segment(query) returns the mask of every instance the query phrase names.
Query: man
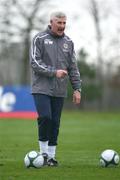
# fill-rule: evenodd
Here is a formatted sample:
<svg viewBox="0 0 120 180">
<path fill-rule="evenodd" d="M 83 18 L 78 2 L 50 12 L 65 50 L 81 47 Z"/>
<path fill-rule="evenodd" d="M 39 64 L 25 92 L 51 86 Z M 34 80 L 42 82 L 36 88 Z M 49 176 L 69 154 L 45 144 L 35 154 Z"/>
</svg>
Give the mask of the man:
<svg viewBox="0 0 120 180">
<path fill-rule="evenodd" d="M 73 88 L 73 101 L 75 104 L 79 104 L 81 99 L 80 89 L 81 87 L 80 78 L 80 74 L 77 67 L 76 62 L 73 43 L 69 37 L 64 34 L 66 23 L 66 15 L 62 12 L 53 12 L 50 17 L 50 24 L 44 32 L 39 33 L 33 38 L 31 50 L 31 54 L 30 59 L 32 71 L 32 92 L 38 115 L 38 133 L 39 139 L 40 153 L 43 154 L 45 160 L 47 160 L 47 165 L 52 166 L 57 166 L 59 162 L 55 159 L 56 151 L 56 147 L 58 138 L 60 122 L 61 113 L 63 106 L 64 101 L 64 97 L 66 97 L 67 93 L 67 82 L 69 77 L 71 84 Z"/>
</svg>

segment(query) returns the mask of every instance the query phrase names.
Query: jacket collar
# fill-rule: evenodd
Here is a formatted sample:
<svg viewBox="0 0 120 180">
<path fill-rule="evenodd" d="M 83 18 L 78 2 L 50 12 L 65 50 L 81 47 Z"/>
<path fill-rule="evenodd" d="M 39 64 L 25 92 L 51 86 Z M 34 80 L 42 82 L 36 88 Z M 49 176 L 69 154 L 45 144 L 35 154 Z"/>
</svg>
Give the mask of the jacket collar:
<svg viewBox="0 0 120 180">
<path fill-rule="evenodd" d="M 55 38 L 61 38 L 65 36 L 65 34 L 64 34 L 61 36 L 57 35 L 53 32 L 51 30 L 51 26 L 49 24 L 46 31 L 48 32 L 46 33 L 48 33 Z"/>
</svg>

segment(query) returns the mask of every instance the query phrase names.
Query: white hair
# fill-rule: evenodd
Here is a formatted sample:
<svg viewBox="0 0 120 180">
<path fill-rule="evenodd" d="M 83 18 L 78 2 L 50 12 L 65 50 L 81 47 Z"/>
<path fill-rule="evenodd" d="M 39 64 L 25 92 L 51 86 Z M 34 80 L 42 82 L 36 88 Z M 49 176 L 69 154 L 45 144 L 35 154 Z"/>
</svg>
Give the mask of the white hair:
<svg viewBox="0 0 120 180">
<path fill-rule="evenodd" d="M 60 11 L 58 11 L 51 13 L 50 18 L 50 20 L 51 20 L 55 18 L 61 18 L 65 17 L 66 18 L 67 17 L 65 13 Z"/>
</svg>

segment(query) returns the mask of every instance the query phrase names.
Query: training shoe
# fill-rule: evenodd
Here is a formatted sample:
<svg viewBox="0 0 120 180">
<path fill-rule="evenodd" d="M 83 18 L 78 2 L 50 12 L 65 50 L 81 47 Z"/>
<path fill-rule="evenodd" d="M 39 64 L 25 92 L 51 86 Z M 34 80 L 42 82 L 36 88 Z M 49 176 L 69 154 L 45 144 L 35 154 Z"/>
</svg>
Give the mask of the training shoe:
<svg viewBox="0 0 120 180">
<path fill-rule="evenodd" d="M 52 158 L 48 159 L 48 163 L 47 161 L 48 166 L 53 166 L 51 167 L 55 166 L 58 166 L 58 162 L 55 158 Z"/>
<path fill-rule="evenodd" d="M 43 166 L 47 166 L 48 164 L 48 154 L 46 153 L 42 153 L 43 159 L 44 157 L 44 162 Z"/>
</svg>

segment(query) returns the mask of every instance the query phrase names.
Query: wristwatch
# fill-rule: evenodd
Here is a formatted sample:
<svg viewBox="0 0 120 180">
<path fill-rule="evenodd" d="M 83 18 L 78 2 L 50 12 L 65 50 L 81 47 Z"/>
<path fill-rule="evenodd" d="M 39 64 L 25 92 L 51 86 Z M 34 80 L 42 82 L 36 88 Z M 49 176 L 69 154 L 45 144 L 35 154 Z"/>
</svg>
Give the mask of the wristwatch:
<svg viewBox="0 0 120 180">
<path fill-rule="evenodd" d="M 75 90 L 73 91 L 77 91 L 81 93 L 81 89 L 77 89 Z"/>
</svg>

